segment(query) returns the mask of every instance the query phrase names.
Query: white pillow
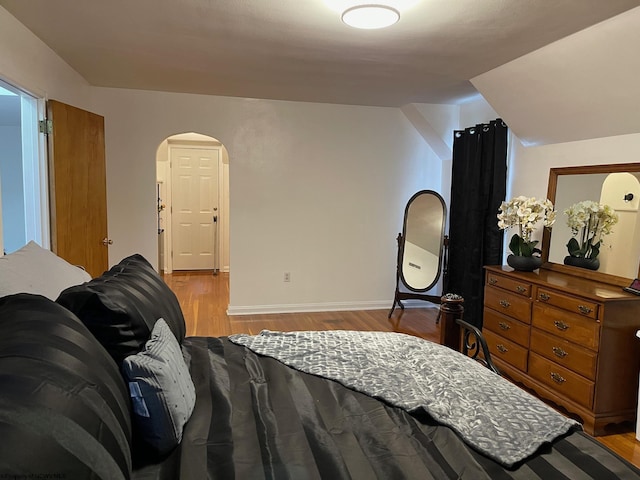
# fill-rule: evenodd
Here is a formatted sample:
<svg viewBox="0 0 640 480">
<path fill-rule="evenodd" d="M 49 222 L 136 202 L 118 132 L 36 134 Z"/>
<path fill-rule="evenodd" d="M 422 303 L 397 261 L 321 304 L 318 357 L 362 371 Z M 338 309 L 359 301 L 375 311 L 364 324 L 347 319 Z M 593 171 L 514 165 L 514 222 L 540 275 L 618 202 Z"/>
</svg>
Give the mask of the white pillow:
<svg viewBox="0 0 640 480">
<path fill-rule="evenodd" d="M 132 402 L 135 431 L 155 450 L 160 454 L 167 453 L 181 442 L 184 426 L 192 414 L 196 399 L 195 388 L 177 340 L 166 322 L 162 318 L 157 321 L 143 350 L 137 354 L 126 357 L 123 362 L 122 368 L 125 379 L 128 383 Z"/>
<path fill-rule="evenodd" d="M 40 294 L 54 301 L 64 289 L 89 281 L 91 277 L 86 271 L 69 263 L 52 252 L 41 247 L 31 240 L 27 245 L 10 254 L 0 257 L 0 297 L 17 293 L 23 293 Z"/>
</svg>

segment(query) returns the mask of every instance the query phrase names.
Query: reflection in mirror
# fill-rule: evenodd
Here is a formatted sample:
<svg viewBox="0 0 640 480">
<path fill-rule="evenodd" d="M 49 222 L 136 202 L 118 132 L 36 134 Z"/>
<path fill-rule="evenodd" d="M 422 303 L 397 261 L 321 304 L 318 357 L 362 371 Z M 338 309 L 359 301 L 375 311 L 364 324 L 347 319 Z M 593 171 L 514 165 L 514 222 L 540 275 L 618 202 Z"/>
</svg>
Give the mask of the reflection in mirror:
<svg viewBox="0 0 640 480">
<path fill-rule="evenodd" d="M 549 195 L 555 194 L 555 198 L 549 197 L 554 203 L 558 216 L 550 235 L 545 232 L 545 247 L 542 251 L 548 255 L 548 268 L 557 269 L 557 265 L 562 264 L 567 253 L 567 243 L 572 237 L 571 229 L 566 224 L 567 216 L 562 212 L 570 206 L 585 200 L 590 200 L 613 207 L 619 218 L 618 223 L 613 226 L 612 233 L 604 237 L 599 255 L 600 265 L 596 279 L 628 285 L 628 279 L 639 277 L 640 257 L 640 164 L 618 164 L 583 167 L 571 167 L 551 169 L 549 183 Z"/>
<path fill-rule="evenodd" d="M 439 303 L 439 297 L 428 295 L 424 293 L 434 287 L 440 278 L 440 275 L 444 268 L 446 276 L 446 239 L 444 232 L 446 209 L 444 201 L 438 193 L 428 190 L 423 190 L 412 196 L 406 206 L 403 225 L 403 232 L 398 235 L 398 250 L 396 288 L 394 303 L 389 314 L 391 316 L 397 303 L 404 309 L 401 299 L 419 299 Z"/>
<path fill-rule="evenodd" d="M 420 193 L 409 202 L 404 227 L 404 239 L 401 274 L 404 283 L 410 290 L 421 291 L 429 289 L 439 278 L 442 246 L 442 234 L 444 222 L 444 210 L 440 198 L 430 193 Z"/>
</svg>

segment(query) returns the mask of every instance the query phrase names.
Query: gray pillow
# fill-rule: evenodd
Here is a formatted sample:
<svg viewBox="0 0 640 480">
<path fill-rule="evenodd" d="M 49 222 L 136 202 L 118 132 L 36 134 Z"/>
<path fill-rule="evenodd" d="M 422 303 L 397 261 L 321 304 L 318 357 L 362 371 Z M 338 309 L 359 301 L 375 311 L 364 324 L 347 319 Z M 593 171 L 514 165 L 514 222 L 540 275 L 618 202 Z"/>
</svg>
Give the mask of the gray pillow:
<svg viewBox="0 0 640 480">
<path fill-rule="evenodd" d="M 28 293 L 42 295 L 55 301 L 61 292 L 69 287 L 81 284 L 91 280 L 91 276 L 84 270 L 69 263 L 52 252 L 41 247 L 31 240 L 27 245 L 10 254 L 0 257 L 0 297 L 18 293 Z"/>
<path fill-rule="evenodd" d="M 180 443 L 184 426 L 192 414 L 195 403 L 195 389 L 177 340 L 165 321 L 159 318 L 154 327 L 150 338 L 141 352 L 125 358 L 122 365 L 124 377 L 128 384 L 133 408 L 134 432 L 160 455 L 167 453 Z"/>
</svg>

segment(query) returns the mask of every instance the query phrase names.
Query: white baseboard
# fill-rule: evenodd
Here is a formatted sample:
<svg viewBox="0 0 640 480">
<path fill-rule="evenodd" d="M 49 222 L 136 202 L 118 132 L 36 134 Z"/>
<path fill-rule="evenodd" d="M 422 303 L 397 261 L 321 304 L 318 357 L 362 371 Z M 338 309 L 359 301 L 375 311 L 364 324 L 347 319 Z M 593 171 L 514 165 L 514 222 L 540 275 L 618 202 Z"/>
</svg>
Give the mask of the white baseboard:
<svg viewBox="0 0 640 480">
<path fill-rule="evenodd" d="M 353 302 L 339 302 L 323 303 L 301 304 L 260 305 L 244 306 L 235 306 L 229 305 L 227 311 L 227 315 L 243 315 L 264 314 L 287 313 L 300 313 L 315 312 L 338 311 L 373 310 L 390 309 L 393 301 L 392 299 L 387 301 Z"/>
<path fill-rule="evenodd" d="M 261 305 L 243 306 L 235 306 L 229 305 L 227 311 L 227 315 L 246 315 L 265 314 L 288 313 L 299 313 L 341 311 L 376 310 L 380 310 L 391 309 L 393 299 L 382 301 L 356 302 L 339 302 L 323 303 L 301 304 Z M 433 308 L 438 309 L 439 305 L 428 302 L 417 300 L 404 300 L 403 303 L 406 308 Z M 396 309 L 401 308 L 397 306 Z"/>
</svg>

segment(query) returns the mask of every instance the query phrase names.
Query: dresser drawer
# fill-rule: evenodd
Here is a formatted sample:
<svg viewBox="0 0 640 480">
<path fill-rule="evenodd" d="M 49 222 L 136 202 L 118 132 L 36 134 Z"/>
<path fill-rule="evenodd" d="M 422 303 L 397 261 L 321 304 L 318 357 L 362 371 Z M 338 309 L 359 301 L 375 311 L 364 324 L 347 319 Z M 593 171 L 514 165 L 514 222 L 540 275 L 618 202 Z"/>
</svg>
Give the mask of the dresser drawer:
<svg viewBox="0 0 640 480">
<path fill-rule="evenodd" d="M 530 325 L 521 322 L 507 316 L 499 313 L 489 308 L 485 308 L 483 315 L 483 328 L 490 330 L 498 334 L 508 340 L 510 340 L 526 348 L 529 348 Z"/>
<path fill-rule="evenodd" d="M 594 382 L 590 381 L 571 371 L 532 352 L 529 361 L 529 375 L 533 378 L 550 387 L 555 391 L 580 404 L 587 408 L 591 408 L 593 402 L 594 392 Z"/>
<path fill-rule="evenodd" d="M 531 323 L 531 301 L 527 298 L 493 287 L 485 286 L 485 297 L 484 302 L 485 306 L 504 314 L 517 319 L 527 324 Z"/>
<path fill-rule="evenodd" d="M 600 324 L 594 320 L 582 317 L 576 314 L 572 314 L 566 311 L 536 302 L 533 306 L 532 325 L 563 339 L 594 350 L 598 349 L 600 333 Z"/>
<path fill-rule="evenodd" d="M 518 294 L 527 297 L 531 296 L 532 285 L 528 283 L 523 282 L 490 272 L 487 272 L 486 277 L 486 284 L 492 286 L 501 288 Z"/>
<path fill-rule="evenodd" d="M 526 372 L 528 352 L 528 349 L 522 347 L 488 330 L 483 329 L 483 333 L 487 342 L 491 355 L 507 363 L 524 372 Z"/>
<path fill-rule="evenodd" d="M 533 327 L 531 333 L 531 351 L 539 354 L 554 362 L 590 379 L 595 381 L 597 353 L 561 339 L 556 336 L 545 333 Z"/>
<path fill-rule="evenodd" d="M 549 290 L 544 288 L 538 288 L 536 296 L 537 301 L 563 309 L 589 318 L 596 319 L 598 318 L 598 304 L 587 300 L 560 293 L 553 290 Z"/>
</svg>

